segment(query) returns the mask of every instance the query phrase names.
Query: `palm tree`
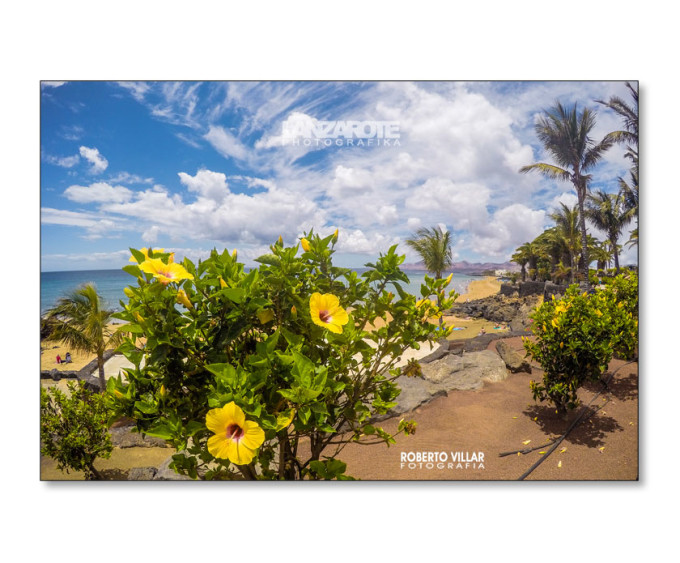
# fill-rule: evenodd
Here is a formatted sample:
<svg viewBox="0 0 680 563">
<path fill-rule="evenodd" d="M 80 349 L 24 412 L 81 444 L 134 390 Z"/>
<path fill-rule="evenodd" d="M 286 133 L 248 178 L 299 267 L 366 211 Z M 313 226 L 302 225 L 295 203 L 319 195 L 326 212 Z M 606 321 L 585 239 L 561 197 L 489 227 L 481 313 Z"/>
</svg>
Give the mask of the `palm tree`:
<svg viewBox="0 0 680 563">
<path fill-rule="evenodd" d="M 578 210 L 576 206 L 570 208 L 563 203 L 560 203 L 561 209 L 554 212 L 549 216 L 555 221 L 557 232 L 561 237 L 567 250 L 569 260 L 570 276 L 571 283 L 574 283 L 574 276 L 576 268 L 576 256 L 579 250 L 581 242 L 579 240 L 580 236 L 578 216 Z"/>
<path fill-rule="evenodd" d="M 583 274 L 588 290 L 590 286 L 588 278 L 587 233 L 585 223 L 585 204 L 589 181 L 591 177 L 587 172 L 595 166 L 614 142 L 614 138 L 606 137 L 599 143 L 595 143 L 589 136 L 595 125 L 595 112 L 586 108 L 579 114 L 576 103 L 571 109 L 566 108 L 558 101 L 555 106 L 545 111 L 545 115 L 540 117 L 535 127 L 536 134 L 544 147 L 553 158 L 557 164 L 537 163 L 522 167 L 519 172 L 524 173 L 535 171 L 551 179 L 570 181 L 576 190 L 578 200 L 580 229 L 583 257 Z"/>
<path fill-rule="evenodd" d="M 419 254 L 426 268 L 429 272 L 434 274 L 435 279 L 441 279 L 443 272 L 450 268 L 453 262 L 450 232 L 439 228 L 420 228 L 416 232 L 410 239 L 406 239 L 405 243 Z M 439 305 L 441 300 L 438 294 L 437 300 Z M 441 327 L 443 321 L 441 316 L 439 322 Z"/>
<path fill-rule="evenodd" d="M 536 280 L 538 258 L 541 256 L 541 252 L 538 246 L 535 242 L 526 242 L 516 250 L 524 258 L 525 258 L 529 268 L 529 273 L 532 280 Z"/>
<path fill-rule="evenodd" d="M 102 391 L 106 388 L 106 382 L 104 374 L 104 351 L 108 348 L 118 346 L 122 340 L 122 335 L 109 329 L 114 311 L 103 308 L 103 300 L 96 290 L 94 284 L 88 283 L 76 289 L 66 296 L 59 299 L 56 305 L 47 312 L 44 321 L 51 332 L 51 338 L 64 343 L 75 350 L 87 353 L 96 354 L 99 374 L 99 384 Z"/>
<path fill-rule="evenodd" d="M 638 159 L 639 117 L 638 91 L 629 82 L 625 82 L 626 86 L 630 92 L 633 100 L 632 106 L 617 96 L 612 96 L 608 101 L 598 100 L 595 101 L 611 109 L 623 118 L 624 129 L 610 133 L 607 136 L 617 143 L 627 144 L 627 151 L 625 156 L 633 161 L 633 168 L 637 171 Z"/>
<path fill-rule="evenodd" d="M 586 212 L 589 219 L 597 228 L 605 232 L 613 250 L 616 272 L 619 273 L 619 247 L 617 243 L 619 237 L 624 227 L 630 222 L 632 218 L 630 214 L 626 212 L 624 198 L 620 191 L 618 194 L 609 194 L 599 189 L 595 194 L 590 194 L 588 202 L 588 207 Z"/>
<path fill-rule="evenodd" d="M 526 264 L 528 263 L 529 259 L 525 252 L 524 253 L 523 247 L 519 247 L 513 255 L 512 254 L 511 260 L 517 264 L 521 266 L 521 274 L 522 282 L 526 282 Z"/>
<path fill-rule="evenodd" d="M 608 243 L 602 242 L 596 246 L 592 250 L 591 255 L 593 259 L 597 261 L 597 270 L 603 270 L 608 267 L 608 265 L 613 258 L 613 253 L 610 249 Z"/>
</svg>

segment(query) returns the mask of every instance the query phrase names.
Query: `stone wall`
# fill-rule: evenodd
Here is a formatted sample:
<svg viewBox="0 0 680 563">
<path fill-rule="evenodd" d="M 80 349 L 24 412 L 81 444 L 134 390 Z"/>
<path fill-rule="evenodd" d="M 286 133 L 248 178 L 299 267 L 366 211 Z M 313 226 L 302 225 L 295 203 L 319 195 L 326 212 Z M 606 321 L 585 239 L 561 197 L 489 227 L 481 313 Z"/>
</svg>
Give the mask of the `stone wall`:
<svg viewBox="0 0 680 563">
<path fill-rule="evenodd" d="M 517 297 L 518 295 L 519 286 L 516 284 L 509 284 L 501 284 L 500 291 L 500 295 L 512 297 Z"/>
<path fill-rule="evenodd" d="M 519 284 L 519 298 L 535 295 L 544 295 L 545 282 L 533 281 L 526 281 Z"/>
</svg>

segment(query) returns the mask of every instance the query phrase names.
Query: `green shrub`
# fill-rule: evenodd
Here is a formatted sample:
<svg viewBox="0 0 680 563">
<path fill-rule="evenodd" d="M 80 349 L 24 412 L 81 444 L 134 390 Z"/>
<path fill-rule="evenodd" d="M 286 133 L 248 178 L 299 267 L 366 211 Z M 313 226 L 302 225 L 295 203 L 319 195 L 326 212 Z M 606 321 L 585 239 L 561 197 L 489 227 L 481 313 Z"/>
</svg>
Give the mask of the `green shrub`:
<svg viewBox="0 0 680 563">
<path fill-rule="evenodd" d="M 549 400 L 562 415 L 579 404 L 577 390 L 587 381 L 597 381 L 606 370 L 615 352 L 627 357 L 633 353 L 637 346 L 637 321 L 630 311 L 637 310 L 637 284 L 631 278 L 614 283 L 605 289 L 591 294 L 580 294 L 577 286 L 570 286 L 563 299 L 546 301 L 532 314 L 532 330 L 536 342 L 524 338 L 524 346 L 530 356 L 538 362 L 544 371 L 543 382 L 530 382 L 534 400 Z"/>
<path fill-rule="evenodd" d="M 97 457 L 108 458 L 113 448 L 107 427 L 107 419 L 110 414 L 106 404 L 106 398 L 101 394 L 88 391 L 83 382 L 71 382 L 67 383 L 68 393 L 64 393 L 55 387 L 41 388 L 41 454 L 53 458 L 57 463 L 58 468 L 69 473 L 69 470 L 83 471 L 87 480 L 102 478 L 93 465 Z"/>
<path fill-rule="evenodd" d="M 127 321 L 128 336 L 120 349 L 136 367 L 127 371 L 127 381 L 110 378 L 108 390 L 116 416 L 134 417 L 138 431 L 167 440 L 178 451 L 172 465 L 178 473 L 209 479 L 345 479 L 346 465 L 336 457 L 349 442 L 394 444 L 394 436 L 373 423 L 374 417 L 391 410 L 400 391 L 394 380 L 402 371 L 393 366 L 405 350 L 447 335 L 450 329 L 441 330 L 429 320 L 440 312 L 428 298 L 418 301 L 401 288 L 409 279 L 399 268 L 405 257 L 396 255 L 396 244 L 363 274 L 332 265 L 333 250 L 338 234 L 323 238 L 310 233 L 295 246 L 285 247 L 281 239 L 270 247 L 270 253 L 257 259 L 258 267 L 247 272 L 234 253 L 213 251 L 208 259 L 195 265 L 188 259 L 175 265 L 172 254 L 131 250 L 138 264 L 124 267 L 138 282 L 125 290 L 129 300 L 119 317 Z M 443 293 L 450 279 L 435 280 L 427 276 L 421 290 L 422 297 L 442 297 L 441 309 L 450 307 L 454 300 Z M 411 433 L 416 427 L 411 421 L 401 421 L 398 432 Z"/>
</svg>

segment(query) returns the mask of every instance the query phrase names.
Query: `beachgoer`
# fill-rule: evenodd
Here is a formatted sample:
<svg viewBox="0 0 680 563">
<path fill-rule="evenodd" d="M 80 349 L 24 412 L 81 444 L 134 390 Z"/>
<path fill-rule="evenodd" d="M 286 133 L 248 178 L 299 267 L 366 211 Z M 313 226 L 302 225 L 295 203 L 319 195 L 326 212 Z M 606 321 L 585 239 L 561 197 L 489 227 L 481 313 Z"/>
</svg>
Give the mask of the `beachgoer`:
<svg viewBox="0 0 680 563">
<path fill-rule="evenodd" d="M 72 361 L 71 355 L 70 352 L 67 352 L 65 356 L 65 363 L 71 363 Z"/>
<path fill-rule="evenodd" d="M 481 336 L 486 334 L 486 332 L 485 328 L 482 328 L 479 333 L 478 336 Z"/>
<path fill-rule="evenodd" d="M 57 364 L 61 364 L 62 362 L 62 360 L 59 354 L 58 356 L 57 354 L 56 359 Z"/>
</svg>

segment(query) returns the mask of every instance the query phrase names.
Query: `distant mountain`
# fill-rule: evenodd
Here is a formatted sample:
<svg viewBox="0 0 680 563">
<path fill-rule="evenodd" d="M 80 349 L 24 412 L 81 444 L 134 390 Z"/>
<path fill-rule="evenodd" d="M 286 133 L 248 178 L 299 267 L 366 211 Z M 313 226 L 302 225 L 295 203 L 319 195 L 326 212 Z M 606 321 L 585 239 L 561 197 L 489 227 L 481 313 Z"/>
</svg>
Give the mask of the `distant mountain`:
<svg viewBox="0 0 680 563">
<path fill-rule="evenodd" d="M 482 275 L 487 271 L 492 271 L 499 270 L 511 272 L 517 272 L 521 271 L 521 267 L 513 262 L 493 263 L 489 262 L 483 263 L 470 263 L 465 260 L 460 262 L 454 262 L 450 271 L 461 274 L 474 275 Z M 407 271 L 422 270 L 426 270 L 423 262 L 409 264 L 402 264 L 400 269 Z"/>
</svg>

